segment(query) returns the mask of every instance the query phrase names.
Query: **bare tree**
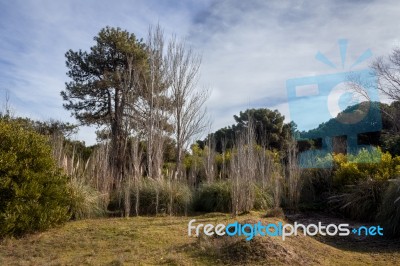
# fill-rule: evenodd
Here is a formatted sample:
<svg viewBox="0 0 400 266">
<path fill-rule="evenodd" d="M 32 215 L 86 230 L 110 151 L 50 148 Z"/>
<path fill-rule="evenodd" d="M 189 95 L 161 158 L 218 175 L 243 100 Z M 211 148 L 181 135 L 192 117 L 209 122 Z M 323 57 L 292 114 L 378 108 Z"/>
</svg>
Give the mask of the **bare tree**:
<svg viewBox="0 0 400 266">
<path fill-rule="evenodd" d="M 400 101 L 400 48 L 395 48 L 392 52 L 387 58 L 383 57 L 379 57 L 373 62 L 371 66 L 374 71 L 376 75 L 378 80 L 377 89 L 385 96 L 390 100 L 396 101 Z M 369 79 L 362 79 L 361 77 L 354 74 L 351 74 L 347 79 L 352 83 L 349 89 L 353 91 L 363 99 L 367 101 L 373 101 L 368 93 L 372 89 L 371 86 L 375 86 L 375 83 Z M 399 112 L 394 113 L 388 112 L 382 108 L 381 111 L 391 120 L 392 120 L 398 131 L 400 129 L 399 118 Z"/>
<path fill-rule="evenodd" d="M 377 76 L 378 86 L 377 88 L 380 92 L 391 100 L 400 101 L 400 49 L 398 48 L 393 50 L 392 54 L 390 54 L 387 58 L 383 57 L 378 58 L 372 63 L 371 67 L 374 71 L 373 74 Z M 354 73 L 351 73 L 347 79 L 352 83 L 350 89 L 356 92 L 363 98 L 369 101 L 371 100 L 370 96 L 368 93 L 368 89 L 371 89 L 370 86 L 375 86 L 375 82 L 367 78 L 362 78 Z"/>
<path fill-rule="evenodd" d="M 165 138 L 168 128 L 168 114 L 170 114 L 170 101 L 168 93 L 168 87 L 169 87 L 164 46 L 164 33 L 158 24 L 156 27 L 150 27 L 148 33 L 146 44 L 147 61 L 148 67 L 144 69 L 140 77 L 137 78 L 141 84 L 140 89 L 140 99 L 137 101 L 133 101 L 136 115 L 132 116 L 132 120 L 141 120 L 141 125 L 137 125 L 145 137 L 147 146 L 146 152 L 147 164 L 147 176 L 157 179 L 161 178 L 161 172 L 163 161 L 163 150 Z"/>
<path fill-rule="evenodd" d="M 166 111 L 168 108 L 167 93 L 167 76 L 164 55 L 164 35 L 161 28 L 158 24 L 154 29 L 151 26 L 149 29 L 147 45 L 148 46 L 149 62 L 150 66 L 149 73 L 150 78 L 148 84 L 146 84 L 147 96 L 149 97 L 148 101 L 147 120 L 147 152 L 148 176 L 160 179 L 161 175 L 164 140 L 163 136 L 166 120 Z"/>
<path fill-rule="evenodd" d="M 197 90 L 197 86 L 199 71 L 201 60 L 200 56 L 194 54 L 191 48 L 186 46 L 183 42 L 178 42 L 174 36 L 168 46 L 168 53 L 167 58 L 169 74 L 169 78 L 171 93 L 174 130 L 177 148 L 176 152 L 177 156 L 177 160 L 175 172 L 175 178 L 180 180 L 182 168 L 183 153 L 192 138 L 206 128 L 205 118 L 206 112 L 204 106 L 209 94 L 207 90 Z"/>
<path fill-rule="evenodd" d="M 0 117 L 3 117 L 10 118 L 14 116 L 14 113 L 11 107 L 10 102 L 10 95 L 8 90 L 6 90 L 5 95 L 5 101 L 3 105 L 3 110 L 0 111 Z"/>
<path fill-rule="evenodd" d="M 393 50 L 392 54 L 389 55 L 387 59 L 381 57 L 375 60 L 371 67 L 375 70 L 378 77 L 378 89 L 391 100 L 400 101 L 400 47 Z"/>
<path fill-rule="evenodd" d="M 236 144 L 235 146 L 236 150 L 232 155 L 230 163 L 230 177 L 232 180 L 232 214 L 237 215 L 241 212 L 249 212 L 253 207 L 255 195 L 254 194 L 254 186 L 256 178 L 256 172 L 257 162 L 255 148 L 255 140 L 254 129 L 251 119 L 248 124 L 245 132 L 239 134 L 236 138 Z"/>
</svg>

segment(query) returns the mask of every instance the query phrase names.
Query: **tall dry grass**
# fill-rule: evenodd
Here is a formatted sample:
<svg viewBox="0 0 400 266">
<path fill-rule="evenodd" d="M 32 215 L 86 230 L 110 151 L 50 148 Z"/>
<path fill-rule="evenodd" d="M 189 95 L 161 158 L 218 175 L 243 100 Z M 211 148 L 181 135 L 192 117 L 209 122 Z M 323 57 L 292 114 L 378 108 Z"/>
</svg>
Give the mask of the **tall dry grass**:
<svg viewBox="0 0 400 266">
<path fill-rule="evenodd" d="M 108 145 L 100 145 L 92 154 L 89 159 L 85 161 L 77 155 L 75 147 L 72 147 L 72 151 L 68 150 L 66 144 L 62 135 L 57 134 L 49 137 L 52 148 L 53 155 L 59 167 L 63 169 L 64 173 L 69 177 L 69 181 L 68 185 L 71 202 L 70 207 L 70 211 L 73 219 L 79 219 L 88 218 L 105 215 L 109 201 L 110 190 L 112 182 L 112 174 L 104 155 L 108 154 Z"/>
</svg>

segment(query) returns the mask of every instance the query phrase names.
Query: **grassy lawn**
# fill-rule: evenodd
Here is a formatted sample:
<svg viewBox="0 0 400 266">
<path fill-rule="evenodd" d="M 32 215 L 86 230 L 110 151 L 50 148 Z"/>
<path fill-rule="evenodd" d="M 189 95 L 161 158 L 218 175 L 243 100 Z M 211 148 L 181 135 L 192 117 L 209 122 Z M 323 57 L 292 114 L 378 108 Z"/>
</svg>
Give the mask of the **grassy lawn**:
<svg viewBox="0 0 400 266">
<path fill-rule="evenodd" d="M 196 219 L 196 223 L 214 223 L 233 221 L 229 215 L 215 213 L 190 217 L 144 217 L 99 219 L 70 222 L 59 228 L 17 239 L 3 239 L 0 243 L 0 265 L 160 265 L 189 265 L 242 264 L 255 265 L 259 264 L 322 265 L 389 265 L 400 264 L 400 250 L 385 248 L 391 246 L 391 240 L 374 248 L 355 247 L 354 245 L 336 245 L 313 238 L 302 236 L 290 237 L 284 241 L 275 237 L 257 237 L 250 242 L 204 237 L 196 238 L 187 236 L 187 225 L 189 220 Z M 259 212 L 237 217 L 238 220 L 278 222 L 279 218 L 263 218 Z"/>
</svg>

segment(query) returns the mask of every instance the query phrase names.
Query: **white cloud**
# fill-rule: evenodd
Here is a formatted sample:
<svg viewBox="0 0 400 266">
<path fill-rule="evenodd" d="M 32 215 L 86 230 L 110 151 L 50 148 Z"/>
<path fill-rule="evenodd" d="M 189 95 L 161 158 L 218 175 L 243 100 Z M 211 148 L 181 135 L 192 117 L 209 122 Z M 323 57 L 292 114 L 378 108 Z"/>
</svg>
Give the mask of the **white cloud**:
<svg viewBox="0 0 400 266">
<path fill-rule="evenodd" d="M 362 52 L 370 48 L 375 56 L 388 54 L 394 46 L 399 44 L 400 29 L 396 23 L 400 9 L 400 5 L 395 1 L 334 1 L 207 1 L 89 1 L 16 1 L 0 4 L 0 90 L 9 89 L 18 114 L 28 114 L 34 118 L 46 119 L 50 118 L 69 119 L 69 113 L 62 108 L 62 100 L 59 94 L 67 80 L 64 53 L 69 49 L 88 49 L 93 43 L 93 38 L 101 28 L 107 25 L 124 28 L 140 37 L 145 37 L 148 26 L 159 22 L 165 29 L 167 35 L 174 33 L 188 41 L 195 49 L 203 54 L 201 84 L 213 89 L 208 106 L 214 121 L 213 130 L 234 123 L 232 116 L 240 111 L 252 106 L 278 108 L 283 114 L 288 115 L 286 88 L 286 79 L 331 73 L 342 69 L 331 69 L 313 58 L 318 50 L 337 65 L 342 66 L 337 41 L 342 38 L 348 39 L 347 62 L 354 62 Z M 88 143 L 94 143 L 93 134 L 86 130 L 79 135 Z"/>
<path fill-rule="evenodd" d="M 337 41 L 342 38 L 349 39 L 345 69 L 351 65 L 366 49 L 370 48 L 375 56 L 388 54 L 398 40 L 400 29 L 394 22 L 400 10 L 398 3 L 385 1 L 365 3 L 361 2 L 348 3 L 344 1 L 333 2 L 315 1 L 305 1 L 301 4 L 294 5 L 285 1 L 259 1 L 254 4 L 226 1 L 215 3 L 211 10 L 194 25 L 191 35 L 198 47 L 204 51 L 203 76 L 216 90 L 210 100 L 210 105 L 219 110 L 227 109 L 232 111 L 231 116 L 243 109 L 250 103 L 265 99 L 266 106 L 272 108 L 276 107 L 283 113 L 287 113 L 283 107 L 286 103 L 268 101 L 268 99 L 286 100 L 286 80 L 292 78 L 341 72 L 341 60 Z M 315 59 L 317 51 L 323 52 L 339 69 L 331 69 Z M 366 67 L 370 61 L 368 61 L 359 67 Z"/>
</svg>

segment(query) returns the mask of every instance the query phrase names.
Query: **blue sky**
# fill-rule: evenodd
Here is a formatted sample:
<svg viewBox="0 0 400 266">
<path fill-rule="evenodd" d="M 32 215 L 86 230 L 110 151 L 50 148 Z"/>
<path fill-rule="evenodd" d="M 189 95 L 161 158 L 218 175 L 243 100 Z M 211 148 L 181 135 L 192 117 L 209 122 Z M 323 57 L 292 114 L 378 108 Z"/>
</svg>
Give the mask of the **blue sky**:
<svg viewBox="0 0 400 266">
<path fill-rule="evenodd" d="M 203 55 L 200 85 L 208 87 L 212 92 L 207 105 L 213 124 L 213 130 L 233 123 L 233 115 L 250 107 L 266 107 L 279 110 L 290 120 L 286 89 L 286 80 L 301 77 L 329 74 L 348 70 L 345 66 L 342 70 L 338 39 L 348 39 L 347 62 L 349 67 L 366 49 L 371 49 L 373 57 L 357 67 L 361 69 L 366 67 L 374 57 L 385 55 L 400 44 L 400 25 L 398 21 L 400 5 L 397 1 L 185 1 L 50 1 L 12 1 L 0 0 L 0 104 L 4 103 L 6 90 L 10 95 L 10 102 L 17 115 L 46 120 L 52 118 L 74 122 L 68 111 L 63 109 L 60 94 L 67 80 L 64 54 L 67 50 L 88 49 L 93 45 L 93 37 L 105 26 L 117 26 L 134 33 L 139 37 L 145 37 L 149 25 L 161 24 L 167 36 L 173 34 L 185 39 L 198 52 Z M 77 137 L 92 145 L 95 140 L 93 128 L 82 128 Z M 340 67 L 334 69 L 316 60 L 315 55 L 319 51 Z M 315 117 L 304 115 L 310 119 Z"/>
</svg>

